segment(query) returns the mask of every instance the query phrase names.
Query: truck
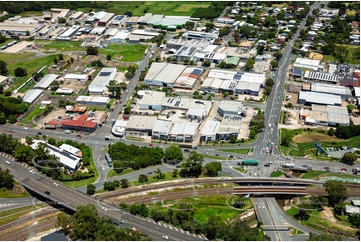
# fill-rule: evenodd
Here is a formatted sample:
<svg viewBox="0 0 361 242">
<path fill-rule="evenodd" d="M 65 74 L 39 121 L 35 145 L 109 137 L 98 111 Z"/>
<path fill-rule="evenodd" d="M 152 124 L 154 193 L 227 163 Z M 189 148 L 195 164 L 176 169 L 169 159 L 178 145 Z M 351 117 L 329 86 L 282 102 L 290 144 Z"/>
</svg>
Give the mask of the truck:
<svg viewBox="0 0 361 242">
<path fill-rule="evenodd" d="M 258 161 L 256 160 L 243 160 L 241 163 L 241 165 L 249 165 L 258 166 Z"/>
<path fill-rule="evenodd" d="M 286 163 L 281 165 L 283 166 L 281 167 L 286 168 L 294 168 L 294 164 L 290 163 Z"/>
</svg>

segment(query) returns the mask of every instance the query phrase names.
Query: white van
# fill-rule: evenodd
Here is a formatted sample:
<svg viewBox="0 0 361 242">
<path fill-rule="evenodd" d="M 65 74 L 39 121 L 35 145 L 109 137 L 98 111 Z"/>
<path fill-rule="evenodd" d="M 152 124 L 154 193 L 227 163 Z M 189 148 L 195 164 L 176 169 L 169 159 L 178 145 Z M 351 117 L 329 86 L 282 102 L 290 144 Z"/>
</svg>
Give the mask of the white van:
<svg viewBox="0 0 361 242">
<path fill-rule="evenodd" d="M 72 132 L 69 130 L 65 130 L 65 134 L 70 134 Z"/>
</svg>

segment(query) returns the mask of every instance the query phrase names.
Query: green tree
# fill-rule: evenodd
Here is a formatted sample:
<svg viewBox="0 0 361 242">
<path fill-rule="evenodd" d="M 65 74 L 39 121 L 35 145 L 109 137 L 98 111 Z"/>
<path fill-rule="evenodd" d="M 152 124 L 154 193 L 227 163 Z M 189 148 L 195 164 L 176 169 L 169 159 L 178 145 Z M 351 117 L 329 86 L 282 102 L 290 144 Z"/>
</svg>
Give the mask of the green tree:
<svg viewBox="0 0 361 242">
<path fill-rule="evenodd" d="M 281 51 L 278 51 L 273 54 L 273 55 L 276 59 L 278 62 L 282 57 L 283 55 Z"/>
<path fill-rule="evenodd" d="M 286 136 L 284 137 L 283 137 L 281 141 L 281 145 L 286 146 L 290 146 L 292 141 L 292 137 L 290 136 Z"/>
<path fill-rule="evenodd" d="M 105 182 L 103 186 L 104 190 L 107 191 L 114 191 L 115 189 L 115 184 L 112 182 Z"/>
<path fill-rule="evenodd" d="M 183 154 L 181 149 L 177 146 L 171 146 L 166 149 L 164 159 L 167 161 L 179 161 L 183 160 Z"/>
<path fill-rule="evenodd" d="M 108 90 L 111 94 L 112 97 L 119 98 L 121 96 L 122 86 L 121 84 L 114 80 L 110 80 L 108 84 L 107 86 L 106 84 L 106 86 Z"/>
<path fill-rule="evenodd" d="M 8 69 L 6 68 L 7 64 L 5 61 L 1 60 L 0 61 L 0 74 L 4 76 L 6 76 L 8 72 Z"/>
<path fill-rule="evenodd" d="M 178 169 L 174 169 L 172 175 L 173 178 L 176 178 L 178 175 Z"/>
<path fill-rule="evenodd" d="M 56 66 L 58 62 L 58 59 L 55 57 L 53 58 L 53 62 Z"/>
<path fill-rule="evenodd" d="M 342 156 L 341 161 L 341 162 L 349 165 L 354 165 L 357 159 L 357 155 L 354 153 L 346 153 Z"/>
<path fill-rule="evenodd" d="M 48 143 L 52 145 L 56 145 L 56 141 L 54 137 L 53 139 L 52 137 L 48 139 Z"/>
<path fill-rule="evenodd" d="M 351 223 L 351 225 L 357 228 L 360 228 L 360 214 L 358 213 L 353 213 L 355 214 L 351 214 L 348 218 L 349 223 Z"/>
<path fill-rule="evenodd" d="M 332 137 L 335 133 L 335 130 L 332 128 L 330 128 L 327 133 L 328 135 Z"/>
<path fill-rule="evenodd" d="M 87 187 L 87 194 L 91 195 L 95 194 L 96 188 L 93 184 L 88 184 Z"/>
<path fill-rule="evenodd" d="M 221 171 L 222 171 L 222 167 L 220 162 L 212 162 L 207 164 L 206 164 L 203 169 L 204 170 L 204 174 L 207 176 L 213 177 L 218 176 L 218 172 Z"/>
<path fill-rule="evenodd" d="M 122 179 L 121 182 L 121 187 L 124 188 L 128 188 L 129 187 L 129 183 L 127 179 Z"/>
<path fill-rule="evenodd" d="M 87 55 L 98 55 L 98 49 L 94 47 L 90 46 L 88 46 L 86 50 Z"/>
<path fill-rule="evenodd" d="M 265 84 L 265 86 L 273 87 L 274 85 L 274 80 L 271 78 L 267 78 Z"/>
<path fill-rule="evenodd" d="M 353 109 L 354 109 L 354 105 L 350 104 L 348 104 L 347 107 L 348 112 L 351 113 L 352 113 Z"/>
<path fill-rule="evenodd" d="M 323 186 L 328 194 L 328 200 L 331 205 L 334 205 L 338 203 L 342 202 L 347 199 L 348 195 L 346 187 L 345 187 L 341 181 L 331 180 L 327 180 Z"/>
<path fill-rule="evenodd" d="M 144 174 L 140 174 L 138 180 L 140 183 L 148 182 L 148 176 Z"/>
<path fill-rule="evenodd" d="M 335 135 L 338 138 L 347 139 L 351 137 L 351 136 L 350 132 L 349 127 L 345 126 L 340 126 L 336 128 Z"/>
<path fill-rule="evenodd" d="M 107 60 L 111 60 L 112 58 L 112 57 L 109 53 L 106 57 Z"/>
<path fill-rule="evenodd" d="M 64 60 L 64 57 L 62 53 L 59 53 L 58 56 L 59 60 Z"/>
<path fill-rule="evenodd" d="M 14 71 L 15 76 L 18 77 L 22 77 L 27 75 L 27 71 L 26 68 L 17 67 Z"/>
<path fill-rule="evenodd" d="M 237 137 L 235 136 L 231 136 L 229 142 L 233 144 L 236 143 L 237 139 Z"/>
<path fill-rule="evenodd" d="M 0 124 L 5 124 L 7 120 L 5 115 L 3 114 L 4 113 L 0 114 Z"/>
<path fill-rule="evenodd" d="M 255 63 L 255 60 L 253 59 L 248 59 L 245 65 L 245 69 L 248 70 L 252 70 Z"/>
<path fill-rule="evenodd" d="M 211 63 L 209 60 L 204 60 L 202 64 L 203 66 L 208 67 L 212 64 Z"/>
<path fill-rule="evenodd" d="M 233 201 L 233 206 L 236 208 L 242 208 L 246 205 L 245 200 L 243 195 L 235 195 Z"/>
<path fill-rule="evenodd" d="M 14 186 L 14 182 L 13 175 L 10 174 L 10 170 L 8 169 L 4 170 L 0 168 L 0 188 L 7 188 L 5 189 L 9 190 L 13 189 Z"/>
</svg>

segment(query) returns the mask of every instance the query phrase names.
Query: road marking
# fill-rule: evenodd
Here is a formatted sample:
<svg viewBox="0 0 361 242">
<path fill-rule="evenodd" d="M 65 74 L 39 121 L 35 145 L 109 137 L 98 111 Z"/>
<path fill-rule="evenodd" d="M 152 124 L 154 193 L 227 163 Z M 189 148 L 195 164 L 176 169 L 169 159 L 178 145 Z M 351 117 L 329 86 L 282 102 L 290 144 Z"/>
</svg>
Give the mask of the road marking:
<svg viewBox="0 0 361 242">
<path fill-rule="evenodd" d="M 185 232 L 189 235 L 191 234 L 187 231 Z"/>
</svg>

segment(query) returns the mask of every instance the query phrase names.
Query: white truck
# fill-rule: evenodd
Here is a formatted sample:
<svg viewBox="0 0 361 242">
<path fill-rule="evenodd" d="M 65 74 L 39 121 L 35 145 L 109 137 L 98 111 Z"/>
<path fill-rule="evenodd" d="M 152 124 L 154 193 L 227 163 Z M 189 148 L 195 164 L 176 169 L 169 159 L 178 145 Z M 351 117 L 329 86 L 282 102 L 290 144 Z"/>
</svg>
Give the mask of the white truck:
<svg viewBox="0 0 361 242">
<path fill-rule="evenodd" d="M 290 163 L 286 163 L 281 166 L 284 168 L 294 168 L 294 164 Z"/>
</svg>

